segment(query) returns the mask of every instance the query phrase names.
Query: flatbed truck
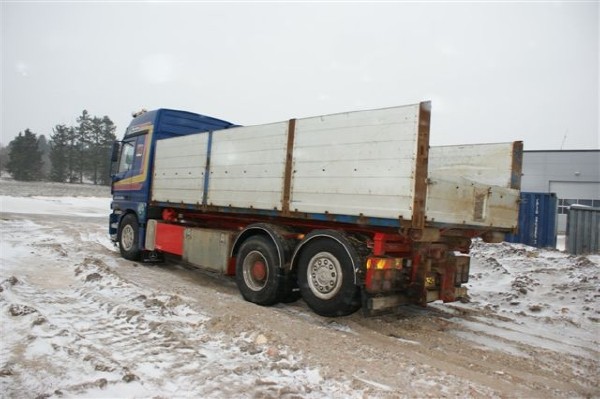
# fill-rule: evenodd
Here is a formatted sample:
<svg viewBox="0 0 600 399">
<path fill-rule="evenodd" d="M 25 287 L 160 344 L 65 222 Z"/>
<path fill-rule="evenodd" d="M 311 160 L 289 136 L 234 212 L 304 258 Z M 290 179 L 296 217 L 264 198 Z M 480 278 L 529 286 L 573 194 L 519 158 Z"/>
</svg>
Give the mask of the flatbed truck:
<svg viewBox="0 0 600 399">
<path fill-rule="evenodd" d="M 479 237 L 488 242 L 498 242 L 517 229 L 523 142 L 429 147 L 431 102 L 422 102 L 403 106 L 319 116 L 253 126 L 240 126 L 215 118 L 189 112 L 165 109 L 137 113 L 122 138 L 113 148 L 112 200 L 108 231 L 124 258 L 135 261 L 159 259 L 165 253 L 200 268 L 234 277 L 243 299 L 264 306 L 302 299 L 319 315 L 330 317 L 348 315 L 362 308 L 366 315 L 392 311 L 402 304 L 425 304 L 438 300 L 450 302 L 465 298 L 469 275 L 471 239 Z"/>
</svg>

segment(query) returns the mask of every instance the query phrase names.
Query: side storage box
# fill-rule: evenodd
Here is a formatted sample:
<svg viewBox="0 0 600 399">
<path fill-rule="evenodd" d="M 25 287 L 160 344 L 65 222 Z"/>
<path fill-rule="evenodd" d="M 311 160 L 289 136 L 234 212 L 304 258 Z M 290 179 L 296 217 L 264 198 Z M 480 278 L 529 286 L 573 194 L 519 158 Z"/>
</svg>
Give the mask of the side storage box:
<svg viewBox="0 0 600 399">
<path fill-rule="evenodd" d="M 520 198 L 518 234 L 514 235 L 507 235 L 506 241 L 516 243 L 521 243 L 540 248 L 549 247 L 556 248 L 556 233 L 557 223 L 558 201 L 555 193 L 543 193 L 521 192 Z"/>
<path fill-rule="evenodd" d="M 183 250 L 182 259 L 194 265 L 217 272 L 224 274 L 230 274 L 229 265 L 229 260 L 233 243 L 237 232 L 225 230 L 216 230 L 200 228 L 186 228 L 184 234 Z"/>
</svg>

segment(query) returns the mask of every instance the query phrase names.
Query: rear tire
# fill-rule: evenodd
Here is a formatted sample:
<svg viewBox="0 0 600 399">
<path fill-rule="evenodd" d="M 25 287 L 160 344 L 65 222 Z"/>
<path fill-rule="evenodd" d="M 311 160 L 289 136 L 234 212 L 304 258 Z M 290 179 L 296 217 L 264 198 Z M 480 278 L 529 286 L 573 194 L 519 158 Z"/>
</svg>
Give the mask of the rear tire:
<svg viewBox="0 0 600 399">
<path fill-rule="evenodd" d="M 266 238 L 261 236 L 255 236 L 249 238 L 241 244 L 236 261 L 236 284 L 243 297 L 248 301 L 259 305 L 266 306 L 274 305 L 279 302 L 284 288 L 283 285 L 282 270 L 280 270 L 278 257 L 276 249 L 272 243 Z"/>
<path fill-rule="evenodd" d="M 301 298 L 301 293 L 297 281 L 297 276 L 293 273 L 290 272 L 283 277 L 284 285 L 283 284 L 282 294 L 280 302 L 285 303 L 293 303 L 297 301 Z"/>
<path fill-rule="evenodd" d="M 141 256 L 141 250 L 139 246 L 139 225 L 136 217 L 132 214 L 127 214 L 122 219 L 119 228 L 118 240 L 120 252 L 123 258 L 134 261 L 140 260 Z"/>
<path fill-rule="evenodd" d="M 332 239 L 317 239 L 306 244 L 300 255 L 298 263 L 298 281 L 301 293 L 305 301 L 314 312 L 322 316 L 332 317 L 349 315 L 357 311 L 361 306 L 359 287 L 354 284 L 354 272 L 351 258 L 340 243 Z"/>
</svg>

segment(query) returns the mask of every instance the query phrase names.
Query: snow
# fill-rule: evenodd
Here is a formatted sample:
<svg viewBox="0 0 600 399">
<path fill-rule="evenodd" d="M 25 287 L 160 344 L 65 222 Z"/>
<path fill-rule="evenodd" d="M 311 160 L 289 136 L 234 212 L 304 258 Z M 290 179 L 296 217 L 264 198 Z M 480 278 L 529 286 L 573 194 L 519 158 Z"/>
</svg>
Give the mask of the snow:
<svg viewBox="0 0 600 399">
<path fill-rule="evenodd" d="M 108 250 L 105 227 L 98 225 L 97 231 L 78 232 L 73 237 L 27 219 L 12 220 L 5 217 L 0 221 L 2 234 L 0 261 L 2 341 L 0 345 L 1 391 L 11 396 L 47 394 L 65 397 L 142 397 L 155 396 L 176 397 L 185 396 L 207 397 L 252 396 L 258 384 L 261 392 L 285 392 L 310 397 L 331 396 L 340 389 L 358 397 L 360 392 L 345 388 L 343 383 L 323 380 L 318 369 L 304 366 L 285 346 L 271 347 L 266 339 L 255 342 L 255 336 L 251 333 L 235 337 L 214 333 L 207 328 L 208 316 L 191 308 L 178 296 L 153 292 L 124 280 L 114 272 L 115 262 L 108 257 L 86 258 L 81 248 L 91 244 Z M 15 197 L 1 196 L 4 213 L 93 217 L 106 216 L 110 199 L 74 197 Z M 29 309 L 29 313 L 12 317 L 9 307 L 16 305 Z M 5 376 L 18 376 L 11 381 Z"/>
<path fill-rule="evenodd" d="M 107 236 L 107 217 L 111 200 L 94 187 L 71 192 L 59 185 L 48 186 L 49 196 L 40 195 L 46 186 L 37 189 L 28 186 L 26 195 L 15 196 L 23 186 L 0 186 L 0 322 L 2 337 L 0 344 L 0 392 L 6 397 L 106 398 L 111 397 L 294 397 L 311 398 L 334 397 L 382 397 L 431 396 L 516 396 L 488 383 L 485 377 L 466 383 L 465 374 L 451 375 L 452 366 L 436 363 L 440 350 L 449 362 L 454 349 L 464 361 L 456 370 L 482 367 L 486 356 L 506 356 L 506 368 L 491 362 L 493 377 L 513 381 L 518 374 L 510 371 L 511 362 L 533 362 L 541 371 L 550 373 L 557 362 L 585 387 L 572 396 L 599 396 L 597 373 L 600 355 L 600 307 L 600 255 L 573 256 L 557 250 L 542 250 L 518 244 L 486 244 L 480 241 L 473 243 L 468 303 L 431 304 L 434 313 L 407 307 L 405 318 L 364 320 L 358 314 L 349 318 L 329 319 L 318 317 L 302 306 L 280 305 L 270 309 L 271 320 L 249 324 L 254 315 L 217 315 L 183 288 L 190 277 L 177 275 L 177 269 L 158 271 L 121 259 Z M 330 335 L 343 342 L 368 342 L 374 350 L 357 349 L 356 361 L 362 371 L 325 370 L 308 360 L 316 358 L 310 349 Z M 288 323 L 292 319 L 300 329 L 314 327 L 315 335 L 306 339 L 303 351 L 272 330 L 273 322 Z M 392 357 L 390 362 L 398 367 L 387 380 L 377 369 L 385 356 L 374 347 L 398 346 L 407 359 Z M 215 301 L 244 304 L 240 297 L 227 294 L 227 282 L 210 294 Z M 461 351 L 484 353 L 482 361 Z M 441 330 L 448 341 L 437 341 Z"/>
<path fill-rule="evenodd" d="M 477 241 L 472 250 L 472 259 L 471 280 L 468 285 L 471 295 L 476 298 L 480 305 L 501 308 L 501 313 L 520 321 L 533 319 L 533 322 L 542 324 L 548 320 L 563 325 L 559 341 L 572 338 L 577 341 L 582 339 L 586 342 L 597 336 L 600 310 L 596 307 L 600 280 L 598 256 L 575 256 L 555 250 L 541 250 L 523 245 L 503 243 L 496 245 L 486 245 Z M 540 333 L 544 333 L 547 329 L 542 327 Z"/>
<path fill-rule="evenodd" d="M 14 213 L 38 214 L 71 216 L 92 217 L 106 217 L 107 213 L 110 208 L 110 198 L 82 197 L 40 197 L 42 196 L 24 197 L 0 196 L 0 211 Z"/>
</svg>

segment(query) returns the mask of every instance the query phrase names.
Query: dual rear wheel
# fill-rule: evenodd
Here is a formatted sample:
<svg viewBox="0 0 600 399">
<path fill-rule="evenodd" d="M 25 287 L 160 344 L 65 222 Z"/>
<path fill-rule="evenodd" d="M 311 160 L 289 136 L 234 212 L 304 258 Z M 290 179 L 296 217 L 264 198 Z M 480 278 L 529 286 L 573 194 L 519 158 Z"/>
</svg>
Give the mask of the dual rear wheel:
<svg viewBox="0 0 600 399">
<path fill-rule="evenodd" d="M 298 259 L 297 276 L 286 272 L 281 268 L 276 248 L 270 240 L 262 236 L 254 236 L 243 242 L 239 250 L 236 263 L 236 282 L 240 291 L 245 299 L 256 304 L 267 306 L 282 302 L 290 302 L 298 298 L 298 292 L 294 290 L 296 282 L 303 299 L 318 314 L 326 317 L 349 315 L 360 308 L 360 291 L 355 283 L 352 260 L 344 247 L 338 242 L 332 239 L 320 238 L 308 242 L 302 249 Z"/>
<path fill-rule="evenodd" d="M 350 256 L 342 244 L 332 239 L 324 238 L 319 238 L 306 244 L 299 256 L 298 263 L 298 284 L 304 300 L 315 313 L 326 317 L 344 316 L 355 312 L 361 307 L 360 291 L 354 280 L 354 267 Z"/>
<path fill-rule="evenodd" d="M 278 255 L 274 246 L 268 239 L 262 236 L 254 236 L 243 242 L 239 250 L 236 263 L 236 282 L 242 295 L 247 301 L 266 306 L 272 305 L 278 303 L 284 295 L 284 280 L 281 269 L 279 265 Z"/>
</svg>

